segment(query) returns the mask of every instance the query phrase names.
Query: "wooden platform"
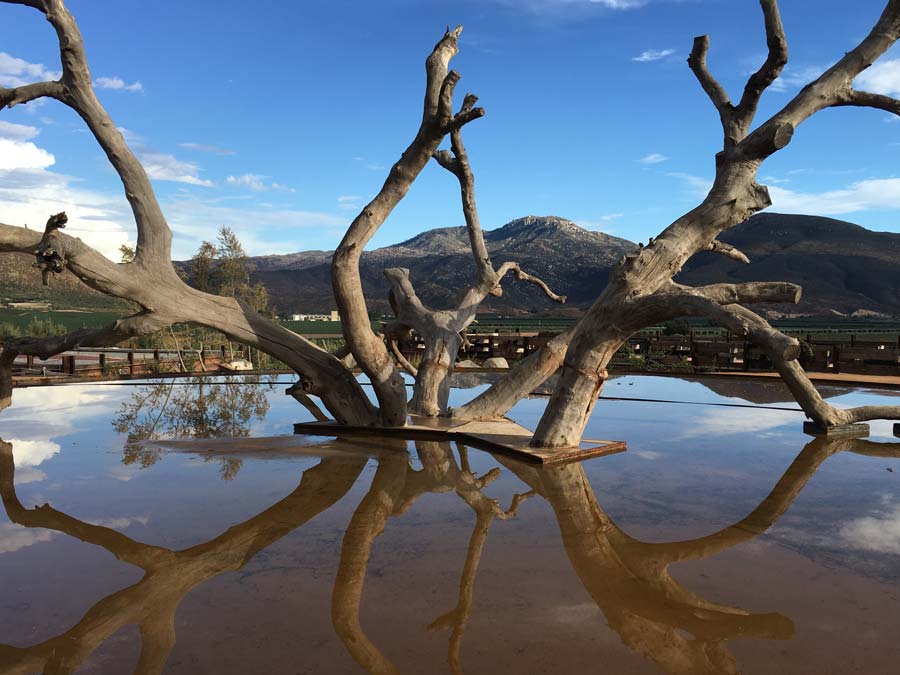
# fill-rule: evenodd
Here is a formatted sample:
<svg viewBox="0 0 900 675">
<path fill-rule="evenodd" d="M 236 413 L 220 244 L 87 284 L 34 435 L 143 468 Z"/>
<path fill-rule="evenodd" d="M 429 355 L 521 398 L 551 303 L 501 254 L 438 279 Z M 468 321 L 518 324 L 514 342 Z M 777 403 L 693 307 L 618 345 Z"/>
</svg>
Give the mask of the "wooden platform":
<svg viewBox="0 0 900 675">
<path fill-rule="evenodd" d="M 822 427 L 811 421 L 805 421 L 803 424 L 803 431 L 805 434 L 817 437 L 834 438 L 864 438 L 869 436 L 870 428 L 869 424 L 860 423 L 827 427 Z"/>
<path fill-rule="evenodd" d="M 342 425 L 333 421 L 295 423 L 294 428 L 295 434 L 342 437 L 376 436 L 419 440 L 454 441 L 492 453 L 505 455 L 526 462 L 543 465 L 559 464 L 618 453 L 626 450 L 626 442 L 605 440 L 583 440 L 579 447 L 549 449 L 537 449 L 529 446 L 533 433 L 529 430 L 506 418 L 480 421 L 471 421 L 411 416 L 406 427 L 371 427 Z"/>
</svg>

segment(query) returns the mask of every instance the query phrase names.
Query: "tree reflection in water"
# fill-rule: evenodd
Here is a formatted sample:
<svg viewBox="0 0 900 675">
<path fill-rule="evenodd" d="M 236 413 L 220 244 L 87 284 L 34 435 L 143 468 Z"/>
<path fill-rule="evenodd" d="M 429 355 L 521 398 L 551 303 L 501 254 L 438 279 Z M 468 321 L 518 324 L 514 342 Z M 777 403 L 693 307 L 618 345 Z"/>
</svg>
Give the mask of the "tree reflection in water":
<svg viewBox="0 0 900 675">
<path fill-rule="evenodd" d="M 539 495 L 554 509 L 567 555 L 580 580 L 625 645 L 660 665 L 668 673 L 732 673 L 738 668 L 725 642 L 735 638 L 789 639 L 793 634 L 793 622 L 779 614 L 754 614 L 705 600 L 676 582 L 667 571 L 671 564 L 715 555 L 766 532 L 788 509 L 825 459 L 842 451 L 880 457 L 900 457 L 900 443 L 882 444 L 856 439 L 817 439 L 806 445 L 764 500 L 744 519 L 707 537 L 666 543 L 645 543 L 628 536 L 605 515 L 579 463 L 540 469 L 507 460 L 503 464 L 531 489 L 515 496 L 507 510 L 485 495 L 482 489 L 501 474 L 496 468 L 479 478 L 469 468 L 466 448 L 459 447 L 459 462 L 448 443 L 416 442 L 416 452 L 423 468 L 413 469 L 402 441 L 386 443 L 370 486 L 353 515 L 344 534 L 332 598 L 332 625 L 354 659 L 369 673 L 395 673 L 396 667 L 367 636 L 360 622 L 360 607 L 371 548 L 392 517 L 406 512 L 423 494 L 453 492 L 474 510 L 475 524 L 461 576 L 457 606 L 430 624 L 431 629 L 452 628 L 447 658 L 453 672 L 461 674 L 460 651 L 472 603 L 476 571 L 491 522 L 513 517 L 522 500 Z M 13 446 L 0 440 L 0 495 L 10 520 L 23 526 L 56 530 L 108 550 L 119 559 L 145 570 L 142 580 L 97 602 L 69 631 L 31 647 L 0 646 L 0 670 L 4 673 L 71 672 L 124 625 L 138 625 L 142 643 L 137 673 L 161 673 L 176 640 L 174 618 L 178 606 L 193 588 L 223 573 L 240 569 L 255 555 L 336 503 L 353 487 L 367 462 L 367 457 L 330 456 L 303 472 L 299 486 L 281 501 L 205 543 L 178 551 L 140 543 L 110 528 L 86 523 L 46 505 L 26 510 L 15 493 Z"/>
<path fill-rule="evenodd" d="M 159 460 L 161 449 L 144 442 L 163 439 L 232 437 L 249 437 L 253 420 L 262 420 L 270 408 L 266 393 L 275 387 L 274 378 L 266 376 L 262 379 L 239 377 L 218 381 L 202 377 L 177 380 L 169 379 L 140 386 L 132 394 L 130 400 L 123 402 L 113 422 L 114 431 L 125 436 L 123 463 L 138 464 L 143 468 L 151 466 Z M 220 463 L 220 474 L 224 480 L 232 480 L 243 466 L 240 458 L 216 458 Z"/>
</svg>

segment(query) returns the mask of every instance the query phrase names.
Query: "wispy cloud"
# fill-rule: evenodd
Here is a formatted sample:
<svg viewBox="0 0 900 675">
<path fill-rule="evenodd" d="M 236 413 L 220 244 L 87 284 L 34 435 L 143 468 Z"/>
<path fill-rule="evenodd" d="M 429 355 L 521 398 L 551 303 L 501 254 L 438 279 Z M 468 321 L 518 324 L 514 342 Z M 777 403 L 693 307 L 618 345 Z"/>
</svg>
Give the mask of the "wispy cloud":
<svg viewBox="0 0 900 675">
<path fill-rule="evenodd" d="M 185 149 L 214 154 L 222 156 L 227 156 L 236 155 L 235 151 L 218 146 L 192 142 L 186 142 L 184 143 L 179 143 L 178 146 Z"/>
<path fill-rule="evenodd" d="M 143 92 L 143 85 L 138 81 L 128 84 L 121 77 L 97 77 L 93 83 L 96 89 L 104 89 L 117 90 L 131 92 Z"/>
<path fill-rule="evenodd" d="M 180 160 L 170 154 L 147 149 L 136 149 L 135 151 L 145 170 L 150 178 L 156 180 L 177 182 L 204 187 L 214 187 L 215 183 L 211 180 L 199 178 L 200 168 L 196 163 Z"/>
<path fill-rule="evenodd" d="M 649 153 L 637 161 L 643 164 L 656 164 L 661 163 L 667 161 L 669 157 L 659 153 Z"/>
<path fill-rule="evenodd" d="M 661 60 L 673 55 L 676 51 L 673 49 L 649 49 L 644 51 L 639 55 L 631 59 L 634 61 L 643 63 Z"/>
<path fill-rule="evenodd" d="M 676 178 L 682 181 L 688 189 L 689 193 L 692 198 L 704 198 L 712 187 L 713 182 L 706 178 L 683 172 L 667 172 L 666 175 L 670 177 Z"/>
<path fill-rule="evenodd" d="M 868 210 L 891 209 L 900 209 L 900 178 L 877 178 L 854 182 L 845 188 L 817 193 L 793 191 L 773 185 L 769 186 L 769 192 L 773 202 L 772 209 L 779 212 L 821 215 L 838 215 Z"/>
<path fill-rule="evenodd" d="M 347 218 L 336 214 L 290 208 L 263 208 L 251 198 L 227 202 L 223 200 L 198 198 L 189 193 L 163 202 L 162 206 L 175 235 L 173 255 L 178 259 L 186 259 L 195 252 L 201 241 L 213 239 L 220 226 L 224 224 L 233 229 L 250 255 L 260 255 L 313 248 L 323 248 L 335 245 L 345 230 L 348 222 Z"/>
<path fill-rule="evenodd" d="M 383 164 L 376 162 L 370 161 L 365 157 L 359 156 L 355 156 L 351 159 L 356 162 L 362 164 L 365 169 L 373 171 L 382 171 L 386 168 Z"/>
<path fill-rule="evenodd" d="M 17 87 L 34 82 L 56 80 L 62 76 L 61 71 L 48 69 L 42 64 L 32 63 L 4 52 L 0 52 L 0 86 L 9 87 Z M 129 84 L 119 76 L 104 76 L 95 78 L 93 84 L 98 89 L 117 90 L 135 93 L 143 91 L 143 85 L 137 81 Z"/>
<path fill-rule="evenodd" d="M 353 211 L 358 210 L 361 205 L 362 196 L 354 195 L 342 195 L 337 198 L 337 205 L 339 209 Z"/>
<path fill-rule="evenodd" d="M 37 127 L 12 123 L 0 120 L 0 138 L 3 138 L 14 141 L 26 141 L 36 137 L 40 131 Z"/>
<path fill-rule="evenodd" d="M 294 192 L 294 189 L 280 184 L 276 182 L 266 182 L 269 176 L 258 174 L 247 173 L 239 175 L 229 175 L 226 179 L 226 183 L 230 185 L 246 187 L 257 192 L 272 190 L 288 192 Z"/>
<path fill-rule="evenodd" d="M 789 65 L 785 67 L 782 73 L 770 86 L 770 91 L 781 92 L 786 92 L 798 89 L 808 84 L 820 76 L 826 69 L 826 67 L 817 65 L 810 66 L 796 67 Z"/>
</svg>

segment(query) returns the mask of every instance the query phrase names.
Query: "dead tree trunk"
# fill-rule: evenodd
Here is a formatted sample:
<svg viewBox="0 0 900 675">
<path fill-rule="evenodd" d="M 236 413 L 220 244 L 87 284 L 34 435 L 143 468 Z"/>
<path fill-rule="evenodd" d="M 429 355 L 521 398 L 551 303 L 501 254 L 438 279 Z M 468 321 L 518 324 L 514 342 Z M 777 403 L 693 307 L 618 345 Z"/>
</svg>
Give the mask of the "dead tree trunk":
<svg viewBox="0 0 900 675">
<path fill-rule="evenodd" d="M 474 284 L 467 288 L 455 309 L 437 310 L 426 307 L 418 297 L 406 269 L 398 268 L 385 270 L 385 275 L 391 282 L 391 303 L 397 316 L 396 327 L 386 330 L 388 339 L 396 338 L 390 331 L 402 333 L 414 329 L 425 341 L 425 350 L 417 371 L 410 412 L 426 416 L 437 416 L 447 412 L 451 376 L 463 338 L 464 332 L 475 319 L 479 307 L 488 295 L 501 296 L 502 292 L 501 282 L 507 273 L 513 271 L 518 280 L 527 281 L 540 287 L 552 300 L 562 303 L 567 299 L 552 292 L 543 281 L 523 271 L 517 262 L 505 262 L 497 270 L 493 266 L 485 243 L 477 209 L 474 186 L 474 177 L 463 141 L 461 129 L 451 131 L 451 152 L 444 150 L 434 152 L 434 159 L 457 178 L 459 182 L 464 216 L 477 276 Z M 458 115 L 469 114 L 478 98 L 469 93 L 466 98 Z"/>
<path fill-rule="evenodd" d="M 341 316 L 344 338 L 356 361 L 370 379 L 381 407 L 381 423 L 390 427 L 406 424 L 407 404 L 405 383 L 382 339 L 373 332 L 363 292 L 359 268 L 360 257 L 365 246 L 404 196 L 447 134 L 462 127 L 466 123 L 483 115 L 484 110 L 470 106 L 456 115 L 452 115 L 452 98 L 454 89 L 460 77 L 455 71 L 448 71 L 449 62 L 458 51 L 457 40 L 462 30 L 461 26 L 443 36 L 426 61 L 426 90 L 422 122 L 415 138 L 392 168 L 382 188 L 372 201 L 367 204 L 353 222 L 334 254 L 332 265 L 332 283 L 335 297 Z"/>
<path fill-rule="evenodd" d="M 773 329 L 765 320 L 740 305 L 757 302 L 797 302 L 800 288 L 782 283 L 722 284 L 690 289 L 671 280 L 695 253 L 710 250 L 747 263 L 746 255 L 717 239 L 717 235 L 771 204 L 767 189 L 755 180 L 762 161 L 789 144 L 796 127 L 822 109 L 840 106 L 865 106 L 900 114 L 900 100 L 852 89 L 853 79 L 900 38 L 900 0 L 890 0 L 875 27 L 863 41 L 818 78 L 799 92 L 784 108 L 751 132 L 760 96 L 779 75 L 787 61 L 786 40 L 776 0 L 761 0 L 769 52 L 765 63 L 749 78 L 739 103 L 735 106 L 707 68 L 708 37 L 696 37 L 688 64 L 718 111 L 724 134 L 723 150 L 716 155 L 716 174 L 712 189 L 701 204 L 674 222 L 645 247 L 627 257 L 611 272 L 609 284 L 572 332 L 567 348 L 557 343 L 552 351 L 567 349 L 558 381 L 532 442 L 539 447 L 576 446 L 606 378 L 606 368 L 615 351 L 638 329 L 675 316 L 705 316 L 765 348 L 809 417 L 826 426 L 879 417 L 900 418 L 900 407 L 863 408 L 845 412 L 833 409 L 821 399 L 796 361 L 799 354 L 797 342 Z M 501 409 L 514 399 L 528 394 L 535 378 L 518 369 L 493 389 L 505 388 L 499 393 L 488 392 L 466 409 L 467 414 L 481 415 Z M 545 354 L 533 359 L 552 365 L 554 358 Z"/>
</svg>

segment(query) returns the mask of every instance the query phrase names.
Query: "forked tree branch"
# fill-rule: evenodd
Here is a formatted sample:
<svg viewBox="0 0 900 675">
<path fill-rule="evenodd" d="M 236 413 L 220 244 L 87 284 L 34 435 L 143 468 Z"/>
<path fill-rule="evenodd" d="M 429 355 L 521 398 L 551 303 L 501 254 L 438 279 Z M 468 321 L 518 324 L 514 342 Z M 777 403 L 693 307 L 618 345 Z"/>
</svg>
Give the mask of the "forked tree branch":
<svg viewBox="0 0 900 675">
<path fill-rule="evenodd" d="M 452 94 L 459 77 L 457 73 L 448 71 L 449 62 L 458 50 L 457 40 L 462 30 L 461 26 L 452 31 L 448 30 L 426 60 L 426 88 L 422 121 L 415 138 L 392 168 L 379 193 L 362 210 L 352 223 L 336 251 L 332 263 L 332 283 L 336 301 L 341 315 L 344 337 L 358 364 L 369 377 L 381 407 L 381 423 L 389 425 L 402 425 L 406 423 L 406 391 L 405 384 L 386 345 L 372 330 L 362 287 L 359 264 L 364 247 L 409 190 L 413 182 L 431 158 L 446 134 L 484 113 L 478 109 L 472 109 L 462 116 L 452 115 Z"/>
<path fill-rule="evenodd" d="M 788 48 L 777 0 L 761 0 L 761 5 L 764 17 L 768 54 L 765 62 L 747 81 L 741 100 L 737 107 L 736 113 L 739 118 L 745 133 L 752 121 L 762 94 L 780 75 L 788 60 Z"/>
<path fill-rule="evenodd" d="M 729 258 L 736 260 L 745 264 L 749 264 L 750 262 L 749 258 L 740 250 L 728 244 L 717 239 L 716 239 L 711 242 L 707 248 L 708 251 L 723 255 Z"/>
<path fill-rule="evenodd" d="M 882 110 L 895 115 L 900 115 L 900 100 L 886 95 L 851 89 L 848 89 L 841 93 L 833 105 L 835 107 L 849 106 L 860 107 L 868 107 Z"/>
</svg>

